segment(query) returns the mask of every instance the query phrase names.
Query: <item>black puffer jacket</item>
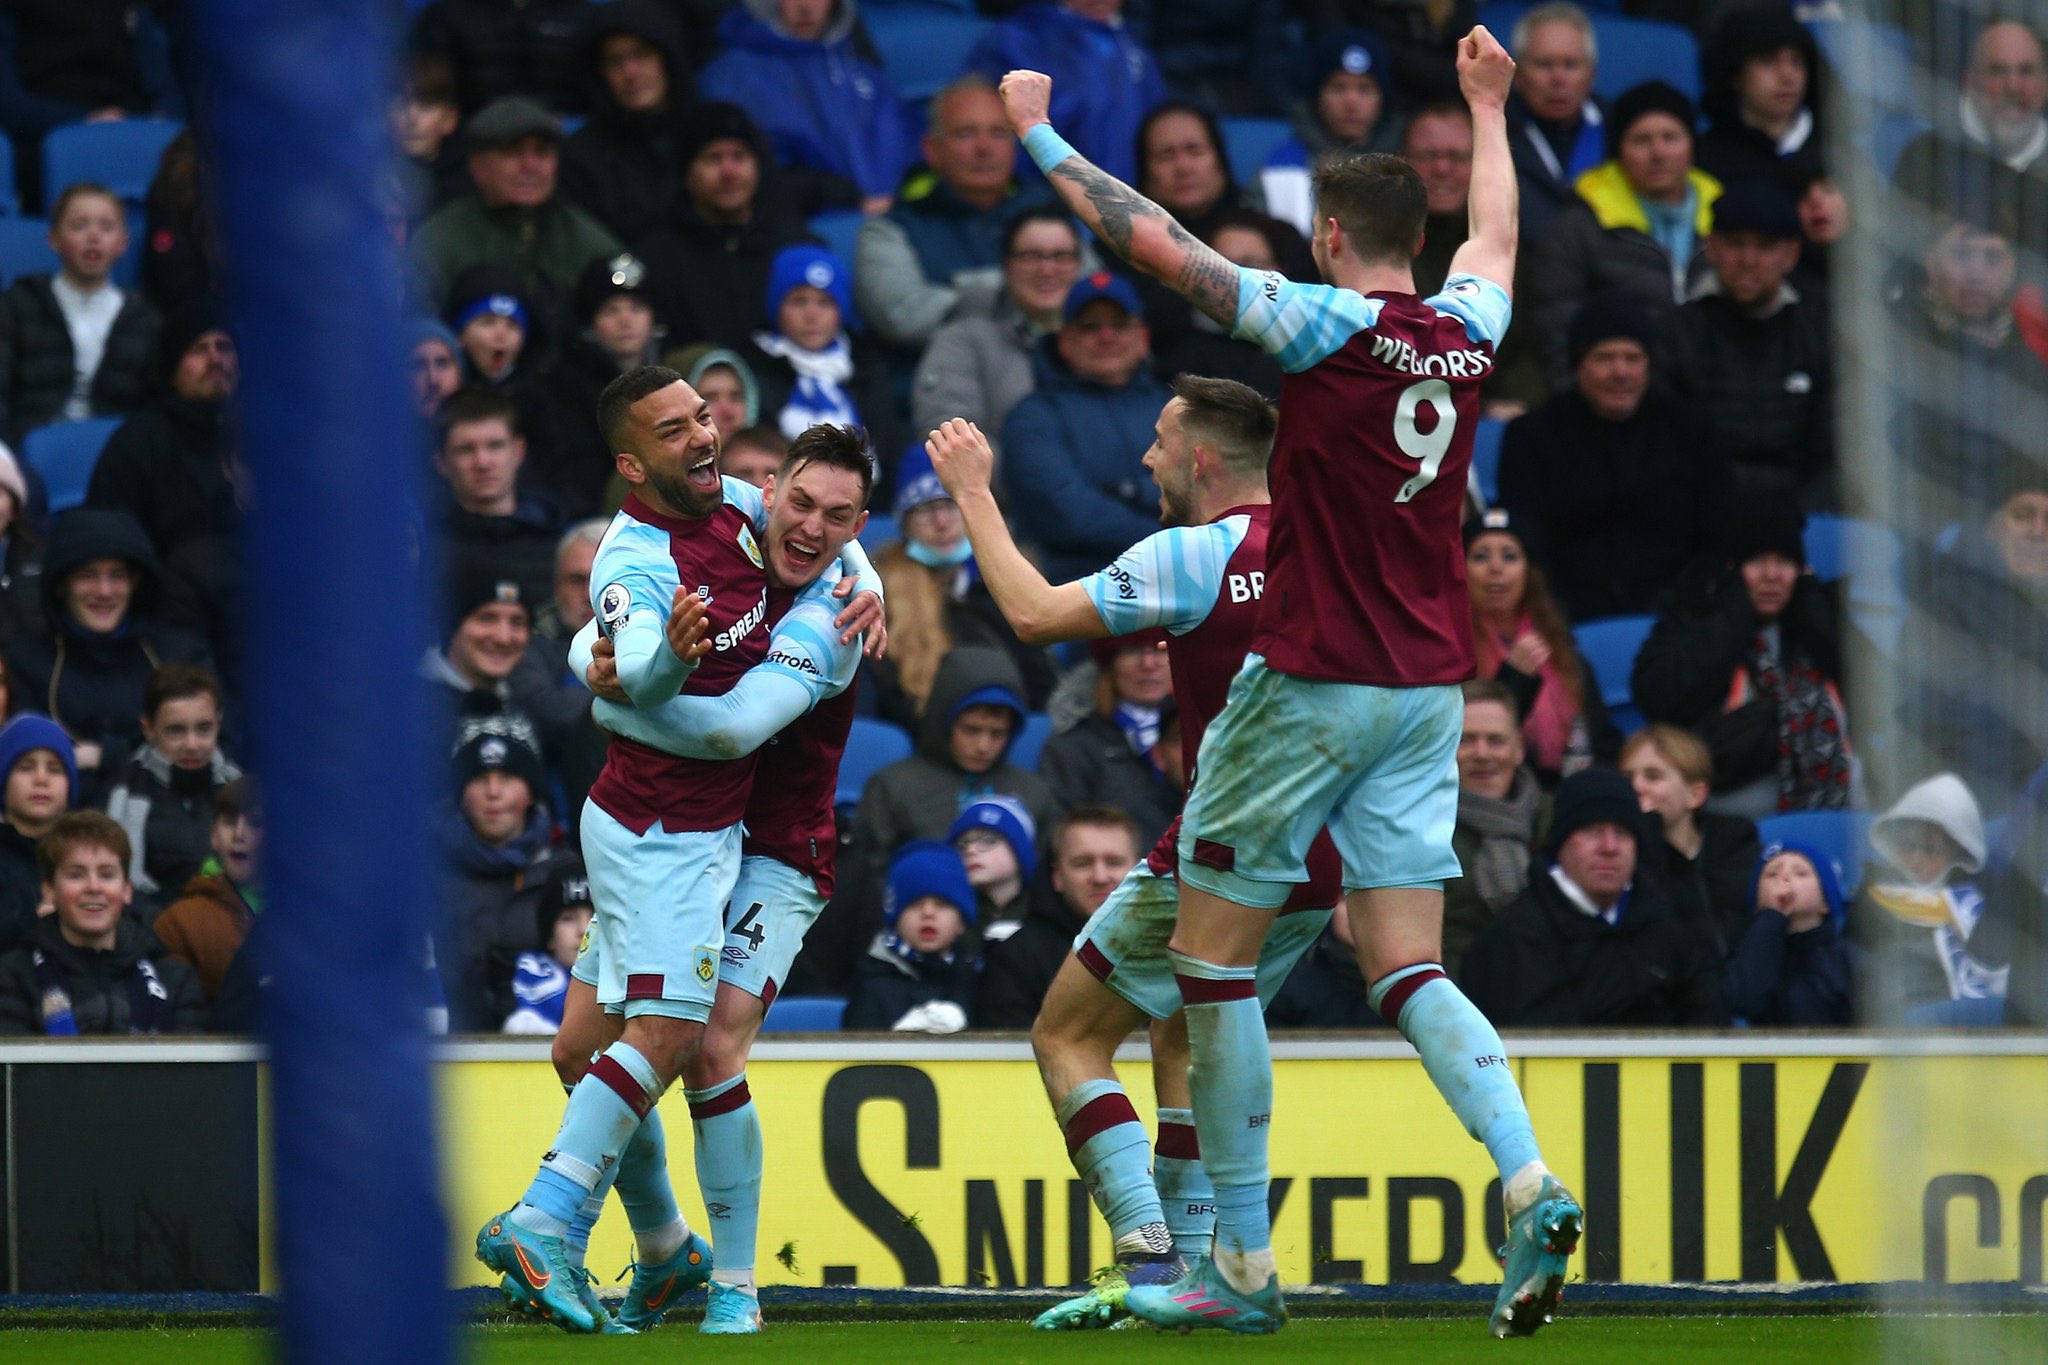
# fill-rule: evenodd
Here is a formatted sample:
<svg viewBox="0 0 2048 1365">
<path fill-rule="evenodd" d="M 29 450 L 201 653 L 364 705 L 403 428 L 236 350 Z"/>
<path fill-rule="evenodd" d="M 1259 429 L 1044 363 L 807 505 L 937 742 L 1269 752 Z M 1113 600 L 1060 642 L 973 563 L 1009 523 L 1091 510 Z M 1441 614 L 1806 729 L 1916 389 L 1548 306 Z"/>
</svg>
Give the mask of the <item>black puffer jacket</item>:
<svg viewBox="0 0 2048 1365">
<path fill-rule="evenodd" d="M 137 741 L 144 688 L 152 669 L 176 661 L 212 666 L 206 647 L 198 639 L 159 623 L 156 613 L 159 594 L 159 564 L 140 526 L 124 512 L 81 507 L 60 515 L 52 525 L 45 554 L 43 584 L 46 625 L 41 636 L 20 646 L 13 683 L 23 705 L 50 714 L 77 742 L 101 744 L 105 751 L 98 773 L 81 773 L 81 805 L 94 803 L 104 775 L 112 773 Z M 136 581 L 130 609 L 120 628 L 111 635 L 89 635 L 73 621 L 58 596 L 68 574 L 92 560 L 123 559 L 135 569 Z"/>
<path fill-rule="evenodd" d="M 0 430 L 17 443 L 28 429 L 58 420 L 73 388 L 75 361 L 70 332 L 48 274 L 19 277 L 0 299 Z M 125 415 L 141 406 L 150 395 L 161 316 L 138 291 L 127 291 L 108 334 L 102 359 L 87 392 L 93 416 Z"/>
<path fill-rule="evenodd" d="M 69 995 L 77 1032 L 82 1035 L 119 1035 L 135 1032 L 196 1033 L 204 1027 L 205 1001 L 196 975 L 188 965 L 170 956 L 152 930 L 124 917 L 117 924 L 115 946 L 106 950 L 78 949 L 63 938 L 53 915 L 38 922 L 26 945 L 0 957 L 0 1034 L 43 1034 L 44 989 L 33 957 L 39 950 L 54 967 Z M 156 1027 L 144 1031 L 135 1017 L 134 1000 L 138 988 L 158 998 Z"/>
<path fill-rule="evenodd" d="M 4 820 L 0 820 L 0 954 L 10 952 L 25 942 L 36 923 L 36 912 L 41 900 L 41 875 L 36 856 L 36 840 L 21 833 Z"/>
<path fill-rule="evenodd" d="M 1075 914 L 1062 898 L 1055 895 L 1036 896 L 1024 921 L 1009 936 L 987 945 L 975 1021 L 976 1028 L 1018 1030 L 1030 1030 L 1050 986 L 1086 921 Z"/>
<path fill-rule="evenodd" d="M 1824 297 L 1782 299 L 1765 317 L 1745 314 L 1728 298 L 1715 292 L 1687 303 L 1672 318 L 1668 372 L 1675 391 L 1706 419 L 1713 442 L 1729 459 L 1738 495 L 1796 496 L 1808 512 L 1839 504 L 1834 484 L 1834 347 L 1828 307 Z"/>
<path fill-rule="evenodd" d="M 616 0 L 599 8 L 582 47 L 579 68 L 591 112 L 587 123 L 563 142 L 559 188 L 567 197 L 579 203 L 623 241 L 631 241 L 654 229 L 664 218 L 679 189 L 683 170 L 676 137 L 677 118 L 693 104 L 693 91 L 681 33 L 669 13 L 651 0 Z M 601 75 L 601 51 L 606 38 L 622 33 L 639 37 L 662 54 L 669 85 L 665 107 L 647 112 L 626 111 L 617 104 Z"/>
<path fill-rule="evenodd" d="M 708 223 L 681 199 L 668 219 L 634 244 L 633 251 L 647 264 L 649 291 L 674 346 L 710 342 L 736 349 L 749 345 L 753 333 L 768 325 L 766 294 L 771 263 L 776 253 L 788 245 L 814 240 L 797 217 L 779 208 L 765 193 L 753 219 L 745 224 L 729 225 Z"/>
<path fill-rule="evenodd" d="M 951 955 L 939 958 L 909 955 L 886 934 L 877 935 L 857 968 L 842 1026 L 846 1030 L 888 1031 L 912 1012 L 941 1001 L 958 1006 L 964 1018 L 973 1018 L 977 988 L 977 963 L 966 950 L 968 940 L 962 938 Z"/>
<path fill-rule="evenodd" d="M 121 510 L 138 521 L 159 556 L 168 556 L 186 541 L 205 536 L 232 536 L 239 523 L 234 494 L 221 462 L 231 436 L 222 403 L 193 403 L 166 393 L 135 413 L 114 432 L 95 465 L 85 501 L 89 507 Z"/>
</svg>

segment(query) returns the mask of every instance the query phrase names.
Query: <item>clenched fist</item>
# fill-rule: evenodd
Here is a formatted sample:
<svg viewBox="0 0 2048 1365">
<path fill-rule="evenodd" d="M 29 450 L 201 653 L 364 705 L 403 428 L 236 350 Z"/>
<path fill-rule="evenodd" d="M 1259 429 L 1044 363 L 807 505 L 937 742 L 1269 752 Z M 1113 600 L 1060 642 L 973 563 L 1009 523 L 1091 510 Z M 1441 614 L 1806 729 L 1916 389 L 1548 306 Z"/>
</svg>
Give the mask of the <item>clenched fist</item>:
<svg viewBox="0 0 2048 1365">
<path fill-rule="evenodd" d="M 1006 115 L 1015 134 L 1021 138 L 1033 127 L 1049 121 L 1049 106 L 1052 81 L 1048 75 L 1028 70 L 1012 70 L 1001 80 L 999 91 Z"/>
</svg>

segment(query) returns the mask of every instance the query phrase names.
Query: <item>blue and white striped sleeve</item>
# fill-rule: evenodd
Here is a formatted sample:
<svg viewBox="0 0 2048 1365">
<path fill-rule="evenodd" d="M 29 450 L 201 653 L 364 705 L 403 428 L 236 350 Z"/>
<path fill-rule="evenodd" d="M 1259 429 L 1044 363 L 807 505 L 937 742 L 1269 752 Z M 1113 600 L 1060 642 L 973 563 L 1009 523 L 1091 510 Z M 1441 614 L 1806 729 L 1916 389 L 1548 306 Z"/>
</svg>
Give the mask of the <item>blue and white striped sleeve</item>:
<svg viewBox="0 0 2048 1365">
<path fill-rule="evenodd" d="M 1474 274 L 1462 272 L 1448 277 L 1443 290 L 1424 301 L 1426 305 L 1455 318 L 1465 327 L 1468 336 L 1474 343 L 1487 342 L 1498 346 L 1507 331 L 1512 315 L 1512 300 L 1499 284 Z"/>
<path fill-rule="evenodd" d="M 1343 347 L 1353 336 L 1375 324 L 1382 304 L 1348 289 L 1290 281 L 1276 272 L 1239 269 L 1238 321 L 1232 336 L 1254 343 L 1276 358 L 1286 373 L 1303 372 Z"/>
<path fill-rule="evenodd" d="M 1137 543 L 1106 568 L 1080 581 L 1113 637 L 1158 627 L 1183 635 L 1206 619 L 1218 598 L 1229 559 L 1243 539 L 1249 523 L 1247 517 L 1237 516 L 1203 526 L 1167 528 Z"/>
</svg>

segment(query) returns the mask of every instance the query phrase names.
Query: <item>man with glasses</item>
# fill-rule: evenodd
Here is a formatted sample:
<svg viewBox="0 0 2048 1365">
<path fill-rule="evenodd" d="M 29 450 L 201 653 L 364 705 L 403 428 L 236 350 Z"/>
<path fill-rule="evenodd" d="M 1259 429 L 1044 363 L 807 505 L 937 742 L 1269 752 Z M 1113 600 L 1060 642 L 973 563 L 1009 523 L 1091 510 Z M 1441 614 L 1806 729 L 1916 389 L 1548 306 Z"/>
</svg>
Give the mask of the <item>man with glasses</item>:
<svg viewBox="0 0 2048 1365">
<path fill-rule="evenodd" d="M 1143 463 L 1158 412 L 1170 393 L 1149 370 L 1151 339 L 1137 291 L 1126 277 L 1099 270 L 1077 281 L 1063 303 L 1061 328 L 1038 355 L 1036 391 L 1018 403 L 1003 427 L 1003 446 L 1014 455 L 1003 467 L 1018 535 L 1038 547 L 1047 575 L 1070 580 L 1099 566 L 1157 528 L 1157 494 Z"/>
</svg>

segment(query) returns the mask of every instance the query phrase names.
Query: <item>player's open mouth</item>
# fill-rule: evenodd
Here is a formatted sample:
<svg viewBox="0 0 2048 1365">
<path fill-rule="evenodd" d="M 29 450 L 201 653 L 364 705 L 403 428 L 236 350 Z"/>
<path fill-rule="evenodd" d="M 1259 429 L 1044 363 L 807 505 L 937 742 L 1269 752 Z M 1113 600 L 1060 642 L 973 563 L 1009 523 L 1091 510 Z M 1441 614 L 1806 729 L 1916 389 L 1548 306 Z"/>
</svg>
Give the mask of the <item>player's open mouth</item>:
<svg viewBox="0 0 2048 1365">
<path fill-rule="evenodd" d="M 807 568 L 819 558 L 820 548 L 802 543 L 793 539 L 784 540 L 785 556 L 798 568 Z"/>
<path fill-rule="evenodd" d="M 708 454 L 700 461 L 688 467 L 686 472 L 687 480 L 693 487 L 702 490 L 709 490 L 719 486 L 719 476 L 716 469 L 716 454 Z"/>
</svg>

